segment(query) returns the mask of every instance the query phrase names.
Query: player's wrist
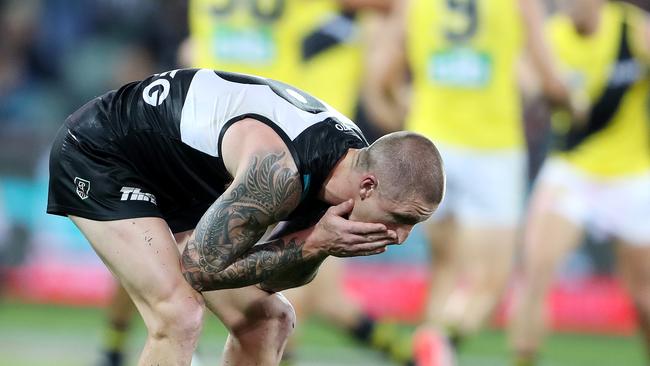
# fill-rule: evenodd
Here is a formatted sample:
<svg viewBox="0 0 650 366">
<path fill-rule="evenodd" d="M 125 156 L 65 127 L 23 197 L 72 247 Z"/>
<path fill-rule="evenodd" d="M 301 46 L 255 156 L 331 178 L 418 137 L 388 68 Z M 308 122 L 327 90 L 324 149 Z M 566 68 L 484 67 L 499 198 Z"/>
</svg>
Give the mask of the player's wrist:
<svg viewBox="0 0 650 366">
<path fill-rule="evenodd" d="M 306 230 L 307 235 L 302 249 L 302 255 L 303 259 L 308 261 L 315 260 L 323 260 L 329 255 L 327 246 L 313 234 L 313 228 Z"/>
</svg>

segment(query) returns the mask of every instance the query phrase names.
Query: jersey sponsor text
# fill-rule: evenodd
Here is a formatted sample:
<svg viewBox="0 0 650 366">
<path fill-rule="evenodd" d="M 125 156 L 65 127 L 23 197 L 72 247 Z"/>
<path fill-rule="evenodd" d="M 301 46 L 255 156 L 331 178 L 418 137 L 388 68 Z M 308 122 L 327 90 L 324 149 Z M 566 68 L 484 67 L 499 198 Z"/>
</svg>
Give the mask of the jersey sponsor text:
<svg viewBox="0 0 650 366">
<path fill-rule="evenodd" d="M 156 206 L 156 199 L 154 195 L 150 193 L 146 193 L 142 192 L 140 188 L 128 187 L 122 187 L 120 191 L 122 192 L 121 201 L 129 201 L 127 200 L 136 201 L 147 201 L 152 203 Z"/>
</svg>

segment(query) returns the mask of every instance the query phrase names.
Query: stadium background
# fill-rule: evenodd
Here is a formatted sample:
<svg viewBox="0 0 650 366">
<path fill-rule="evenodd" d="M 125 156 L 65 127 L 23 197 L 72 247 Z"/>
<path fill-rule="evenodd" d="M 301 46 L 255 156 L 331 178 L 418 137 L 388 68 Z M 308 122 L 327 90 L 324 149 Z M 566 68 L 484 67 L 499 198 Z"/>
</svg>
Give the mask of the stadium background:
<svg viewBox="0 0 650 366">
<path fill-rule="evenodd" d="M 101 308 L 113 289 L 110 275 L 69 220 L 44 214 L 47 192 L 47 153 L 50 140 L 66 116 L 90 98 L 141 76 L 176 67 L 177 48 L 187 34 L 186 4 L 182 1 L 124 0 L 13 0 L 0 2 L 0 183 L 0 260 L 2 279 L 0 290 L 0 365 L 90 365 L 97 356 L 102 320 Z M 635 335 L 635 322 L 632 306 L 612 274 L 612 248 L 597 238 L 590 238 L 585 245 L 566 262 L 550 299 L 554 328 L 564 332 L 553 337 L 544 352 L 543 365 L 642 365 L 642 349 Z M 421 314 L 425 299 L 428 253 L 418 229 L 405 244 L 377 257 L 349 261 L 345 283 L 349 295 L 360 299 L 371 313 L 403 321 L 405 336 Z M 307 323 L 300 353 L 306 365 L 376 365 L 383 363 L 377 354 L 356 349 L 349 339 L 316 319 Z M 508 304 L 507 296 L 494 319 L 494 327 L 469 343 L 461 357 L 462 365 L 507 365 L 506 342 L 500 329 Z M 533 166 L 542 155 L 545 135 L 544 110 L 532 105 L 528 110 L 527 132 L 533 151 Z M 218 355 L 226 332 L 211 318 L 199 348 L 208 361 Z M 141 325 L 132 337 L 133 358 L 142 343 L 144 332 Z"/>
</svg>

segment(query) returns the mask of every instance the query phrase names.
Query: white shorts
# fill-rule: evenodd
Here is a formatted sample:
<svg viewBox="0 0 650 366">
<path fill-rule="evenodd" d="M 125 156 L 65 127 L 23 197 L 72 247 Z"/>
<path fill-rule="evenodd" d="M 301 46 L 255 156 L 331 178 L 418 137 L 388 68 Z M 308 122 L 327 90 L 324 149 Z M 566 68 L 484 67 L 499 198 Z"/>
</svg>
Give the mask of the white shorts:
<svg viewBox="0 0 650 366">
<path fill-rule="evenodd" d="M 446 189 L 445 196 L 439 208 L 433 216 L 431 220 L 439 220 L 451 215 L 462 225 L 477 226 L 487 226 L 514 227 L 519 223 L 522 212 L 526 178 L 526 156 L 522 150 L 516 149 L 483 150 L 448 146 L 436 144 L 442 156 L 446 175 Z"/>
<path fill-rule="evenodd" d="M 555 212 L 575 223 L 593 230 L 597 233 L 609 235 L 625 241 L 633 245 L 650 245 L 650 169 L 646 172 L 628 176 L 604 179 L 595 177 L 558 158 L 549 158 L 545 163 L 539 175 L 538 184 L 542 183 L 555 187 L 559 187 L 562 191 L 561 196 L 552 207 Z"/>
</svg>

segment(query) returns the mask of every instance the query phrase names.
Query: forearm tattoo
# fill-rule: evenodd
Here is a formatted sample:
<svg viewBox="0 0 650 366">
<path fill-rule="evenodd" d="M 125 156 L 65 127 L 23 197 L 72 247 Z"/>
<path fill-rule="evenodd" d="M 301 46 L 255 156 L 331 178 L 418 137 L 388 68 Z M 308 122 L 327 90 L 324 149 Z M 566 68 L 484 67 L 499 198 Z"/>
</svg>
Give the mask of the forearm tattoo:
<svg viewBox="0 0 650 366">
<path fill-rule="evenodd" d="M 296 237 L 288 239 L 278 239 L 256 245 L 224 270 L 212 275 L 211 281 L 202 281 L 210 284 L 202 288 L 203 291 L 240 287 L 257 284 L 284 272 L 284 271 L 297 265 L 301 265 L 305 263 L 302 253 L 302 249 L 304 242 Z M 292 278 L 298 282 L 298 278 Z"/>
<path fill-rule="evenodd" d="M 250 267 L 258 264 L 253 261 L 242 261 L 240 266 L 230 266 L 254 245 L 264 233 L 268 225 L 279 221 L 288 215 L 298 204 L 301 190 L 297 172 L 287 166 L 284 152 L 253 157 L 242 178 L 236 180 L 228 189 L 209 209 L 203 216 L 196 227 L 195 234 L 189 241 L 182 255 L 182 261 L 184 276 L 195 289 L 201 290 L 218 286 L 219 281 L 229 277 L 231 282 L 239 276 L 243 287 L 255 269 Z M 281 256 L 283 252 L 279 250 L 271 250 L 265 255 L 255 256 L 256 260 L 267 262 L 280 259 L 273 256 Z M 229 273 L 226 278 L 221 272 L 227 269 Z"/>
</svg>

